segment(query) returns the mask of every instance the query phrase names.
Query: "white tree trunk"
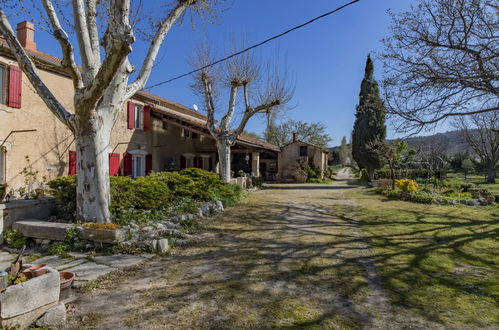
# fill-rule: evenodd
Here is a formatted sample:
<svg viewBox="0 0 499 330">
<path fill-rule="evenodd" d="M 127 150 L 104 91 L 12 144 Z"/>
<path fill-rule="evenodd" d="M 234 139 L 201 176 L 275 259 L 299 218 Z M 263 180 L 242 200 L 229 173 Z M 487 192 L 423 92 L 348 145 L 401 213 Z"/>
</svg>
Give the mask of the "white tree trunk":
<svg viewBox="0 0 499 330">
<path fill-rule="evenodd" d="M 77 221 L 102 223 L 111 221 L 111 215 L 109 210 L 110 198 L 109 163 L 108 149 L 113 122 L 107 118 L 100 115 L 96 112 L 92 112 L 91 117 L 83 125 L 78 127 L 76 134 L 77 168 Z"/>
<path fill-rule="evenodd" d="M 218 152 L 219 160 L 219 173 L 222 179 L 226 182 L 230 182 L 231 178 L 231 144 L 225 140 L 221 140 L 216 142 Z"/>
</svg>

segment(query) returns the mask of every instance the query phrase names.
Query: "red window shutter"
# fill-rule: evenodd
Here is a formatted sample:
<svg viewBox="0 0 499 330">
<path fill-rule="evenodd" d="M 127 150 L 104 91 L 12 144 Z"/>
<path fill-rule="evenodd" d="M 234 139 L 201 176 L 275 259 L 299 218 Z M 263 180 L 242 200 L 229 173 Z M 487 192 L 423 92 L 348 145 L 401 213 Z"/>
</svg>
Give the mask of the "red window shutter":
<svg viewBox="0 0 499 330">
<path fill-rule="evenodd" d="M 152 154 L 147 154 L 145 158 L 145 171 L 146 175 L 152 172 Z"/>
<path fill-rule="evenodd" d="M 128 129 L 134 129 L 135 127 L 135 105 L 132 101 L 128 101 L 128 112 L 127 110 L 128 116 L 127 118 L 128 122 Z"/>
<path fill-rule="evenodd" d="M 181 170 L 186 168 L 186 158 L 183 156 L 181 156 L 180 163 L 180 168 Z"/>
<path fill-rule="evenodd" d="M 68 174 L 71 175 L 76 175 L 77 161 L 77 156 L 76 151 L 69 151 L 69 161 L 68 166 L 69 164 L 69 170 Z"/>
<path fill-rule="evenodd" d="M 109 156 L 109 175 L 111 176 L 115 176 L 119 175 L 120 165 L 120 154 L 118 153 L 110 153 Z"/>
<path fill-rule="evenodd" d="M 143 130 L 146 131 L 150 129 L 151 127 L 151 107 L 147 105 L 145 105 L 143 111 Z"/>
<path fill-rule="evenodd" d="M 20 68 L 11 64 L 9 67 L 9 79 L 8 102 L 8 106 L 15 108 L 21 108 L 21 104 L 22 82 L 22 72 Z"/>
<path fill-rule="evenodd" d="M 196 157 L 197 159 L 197 164 L 194 166 L 200 169 L 202 169 L 203 165 L 203 161 L 202 157 Z"/>
<path fill-rule="evenodd" d="M 132 176 L 133 174 L 133 159 L 132 154 L 128 153 L 124 153 L 123 160 L 123 175 L 126 176 Z"/>
</svg>

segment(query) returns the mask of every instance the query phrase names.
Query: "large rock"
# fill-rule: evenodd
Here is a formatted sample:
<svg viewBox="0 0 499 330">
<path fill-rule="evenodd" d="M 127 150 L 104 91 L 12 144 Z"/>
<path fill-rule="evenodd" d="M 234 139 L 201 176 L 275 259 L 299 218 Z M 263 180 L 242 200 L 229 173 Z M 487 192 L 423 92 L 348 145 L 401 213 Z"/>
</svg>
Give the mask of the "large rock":
<svg viewBox="0 0 499 330">
<path fill-rule="evenodd" d="M 71 228 L 72 224 L 49 222 L 31 219 L 27 219 L 29 220 L 24 220 L 15 222 L 12 226 L 13 229 L 17 230 L 27 237 L 36 238 L 45 240 L 58 241 L 64 241 L 67 235 L 67 231 Z"/>
<path fill-rule="evenodd" d="M 157 245 L 157 252 L 161 254 L 166 253 L 169 249 L 169 244 L 168 239 L 159 239 Z"/>
<path fill-rule="evenodd" d="M 40 327 L 62 327 L 66 322 L 66 309 L 65 304 L 61 302 L 56 305 L 48 309 L 45 313 L 41 318 L 37 320 L 36 325 Z"/>
<path fill-rule="evenodd" d="M 5 319 L 0 318 L 0 329 L 26 329 L 31 325 L 41 316 L 49 309 L 57 305 L 57 302 L 53 302 L 53 303 L 37 308 L 31 311 L 11 318 Z"/>
<path fill-rule="evenodd" d="M 41 276 L 29 280 L 20 284 L 9 286 L 4 292 L 0 293 L 0 318 L 10 318 L 30 311 L 42 306 L 58 301 L 60 290 L 60 282 L 59 273 L 54 269 L 48 266 L 46 267 L 47 273 Z"/>
</svg>

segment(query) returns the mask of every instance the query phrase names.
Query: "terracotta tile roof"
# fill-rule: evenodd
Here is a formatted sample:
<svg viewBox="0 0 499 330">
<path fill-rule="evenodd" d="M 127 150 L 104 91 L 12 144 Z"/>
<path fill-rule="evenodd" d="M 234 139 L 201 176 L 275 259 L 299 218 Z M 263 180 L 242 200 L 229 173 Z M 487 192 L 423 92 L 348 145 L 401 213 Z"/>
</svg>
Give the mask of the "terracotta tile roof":
<svg viewBox="0 0 499 330">
<path fill-rule="evenodd" d="M 162 108 L 161 111 L 201 128 L 205 128 L 207 117 L 200 113 L 183 105 L 153 94 L 142 90 L 137 93 L 134 98 L 144 99 L 149 100 L 156 104 L 168 109 L 175 110 L 177 113 L 173 111 L 166 111 Z M 46 53 L 36 50 L 27 50 L 28 54 L 38 59 L 53 65 L 57 68 L 60 68 L 62 73 L 67 74 L 60 66 L 61 66 L 62 59 L 56 57 Z M 241 134 L 238 138 L 239 141 L 251 144 L 266 149 L 276 151 L 280 151 L 279 147 L 275 145 Z M 0 46 L 10 52 L 10 50 L 5 40 L 0 37 Z M 190 119 L 186 116 L 195 117 Z M 184 114 L 184 116 L 177 114 L 179 113 Z M 195 118 L 199 120 L 194 120 Z"/>
</svg>

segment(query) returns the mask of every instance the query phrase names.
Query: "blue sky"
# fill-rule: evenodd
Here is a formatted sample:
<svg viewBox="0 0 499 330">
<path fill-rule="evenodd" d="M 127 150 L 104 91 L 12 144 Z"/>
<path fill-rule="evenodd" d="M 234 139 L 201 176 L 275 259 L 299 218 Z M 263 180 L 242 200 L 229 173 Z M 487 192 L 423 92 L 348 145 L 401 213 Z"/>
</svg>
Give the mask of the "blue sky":
<svg viewBox="0 0 499 330">
<path fill-rule="evenodd" d="M 368 53 L 383 50 L 380 40 L 387 35 L 390 19 L 386 11 L 391 8 L 393 12 L 407 11 L 414 0 L 364 0 L 342 11 L 327 17 L 260 48 L 256 54 L 261 61 L 287 59 L 289 75 L 293 77 L 296 91 L 292 104 L 296 106 L 286 114 L 289 118 L 306 121 L 322 121 L 327 125 L 329 133 L 334 140 L 330 145 L 337 145 L 343 136 L 350 136 L 366 57 Z M 253 44 L 331 10 L 349 1 L 323 0 L 306 1 L 300 0 L 231 0 L 227 10 L 220 13 L 215 25 L 202 22 L 196 18 L 184 20 L 183 24 L 175 26 L 168 36 L 159 56 L 159 61 L 149 81 L 151 85 L 186 72 L 190 70 L 187 60 L 200 42 L 206 38 L 217 47 L 223 47 L 226 41 L 243 35 L 249 44 Z M 194 104 L 201 106 L 198 98 L 189 87 L 193 78 L 187 77 L 149 91 L 190 107 Z M 60 50 L 51 36 L 42 29 L 38 29 L 35 38 L 40 50 L 60 56 Z M 138 66 L 146 51 L 146 44 L 139 41 L 134 46 L 132 61 Z M 248 131 L 261 133 L 265 127 L 265 121 L 253 118 L 247 126 Z M 19 14 L 11 17 L 12 26 L 26 18 Z M 379 63 L 376 69 L 377 78 L 381 78 L 381 68 Z M 158 2 L 151 0 L 144 0 L 146 6 Z M 393 130 L 389 129 L 389 136 L 393 136 Z"/>
</svg>

